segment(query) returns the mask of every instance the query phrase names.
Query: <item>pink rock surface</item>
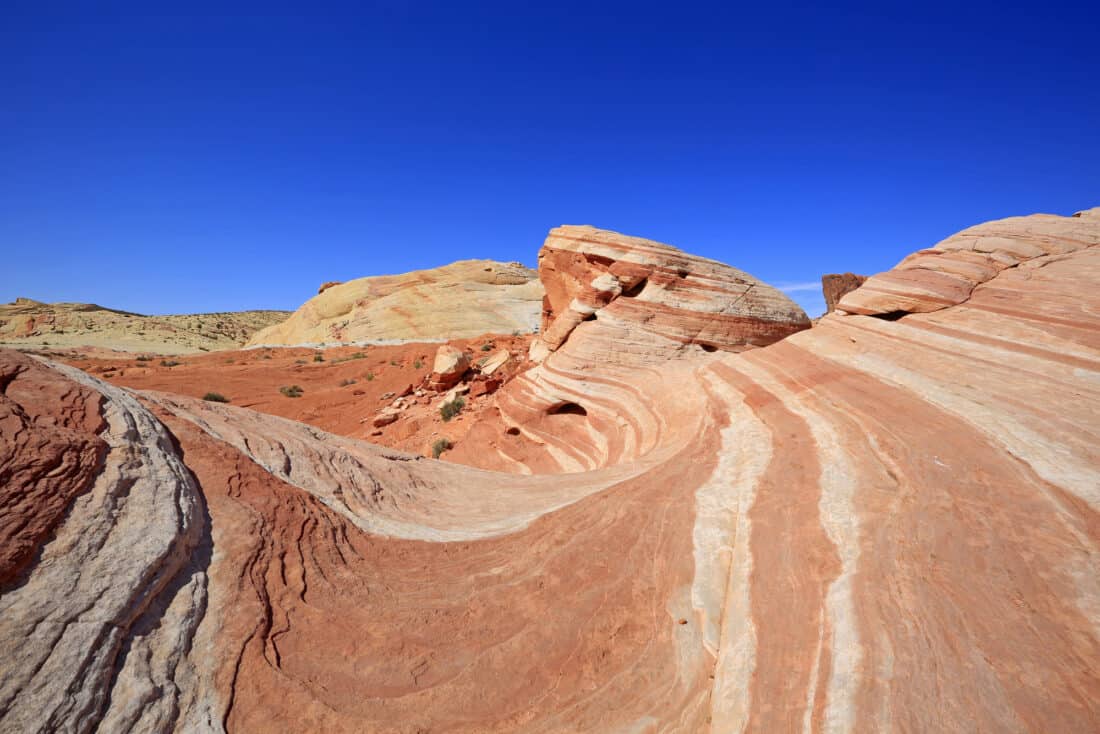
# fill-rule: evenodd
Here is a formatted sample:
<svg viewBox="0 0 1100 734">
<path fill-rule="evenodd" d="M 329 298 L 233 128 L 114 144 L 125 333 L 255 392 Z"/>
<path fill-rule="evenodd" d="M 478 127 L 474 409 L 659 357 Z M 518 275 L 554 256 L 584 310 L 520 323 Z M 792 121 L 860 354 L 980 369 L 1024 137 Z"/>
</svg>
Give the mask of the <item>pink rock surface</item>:
<svg viewBox="0 0 1100 734">
<path fill-rule="evenodd" d="M 965 297 L 928 312 L 918 309 L 959 295 L 917 272 L 880 277 L 878 283 L 919 283 L 902 300 L 864 286 L 843 298 L 887 319 L 843 309 L 768 347 L 705 351 L 681 327 L 694 316 L 648 324 L 615 310 L 621 293 L 569 330 L 541 364 L 497 391 L 497 417 L 482 421 L 451 454 L 466 449 L 509 474 L 415 457 L 247 409 L 164 393 L 140 396 L 82 377 L 106 399 L 111 449 L 92 495 L 109 497 L 115 471 L 145 514 L 166 513 L 144 536 L 168 544 L 148 550 L 134 541 L 137 524 L 100 512 L 66 518 L 21 587 L 0 595 L 0 643 L 9 651 L 0 685 L 0 729 L 76 728 L 101 720 L 103 729 L 177 730 L 386 732 L 737 731 L 1098 731 L 1100 725 L 1100 335 L 1100 219 L 1093 212 L 1076 218 L 1030 217 L 1000 221 L 981 255 L 996 263 L 1027 251 L 1028 257 L 1005 269 L 950 254 L 940 264 L 973 280 Z M 105 585 L 87 599 L 141 612 L 139 624 L 113 610 L 110 625 L 68 624 L 59 638 L 50 615 L 81 607 L 44 584 L 65 568 Z M 113 522 L 145 572 L 134 573 L 57 546 L 83 517 L 92 530 Z M 550 320 L 603 297 L 546 276 Z M 82 688 L 46 662 L 84 656 L 83 677 L 96 683 L 79 710 L 59 703 Z M 166 486 L 179 498 L 199 497 L 209 522 L 194 525 L 164 496 L 151 501 Z M 62 394 L 42 392 L 34 399 L 38 415 L 60 413 Z M 194 486 L 170 470 L 181 459 L 194 475 Z M 122 409 L 141 430 L 120 432 Z"/>
</svg>

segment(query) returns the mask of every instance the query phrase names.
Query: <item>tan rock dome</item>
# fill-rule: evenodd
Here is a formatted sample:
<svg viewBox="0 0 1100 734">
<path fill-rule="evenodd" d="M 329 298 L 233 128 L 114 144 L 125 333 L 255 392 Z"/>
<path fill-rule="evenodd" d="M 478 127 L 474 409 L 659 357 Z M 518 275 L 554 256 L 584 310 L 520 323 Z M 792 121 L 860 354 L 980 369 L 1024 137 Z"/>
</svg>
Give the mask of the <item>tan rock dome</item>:
<svg viewBox="0 0 1100 734">
<path fill-rule="evenodd" d="M 285 321 L 255 333 L 249 343 L 253 345 L 284 345 L 462 338 L 488 333 L 530 332 L 537 328 L 542 289 L 535 272 L 517 263 L 504 263 L 488 260 L 463 260 L 442 267 L 396 275 L 365 277 L 324 287 Z"/>
</svg>

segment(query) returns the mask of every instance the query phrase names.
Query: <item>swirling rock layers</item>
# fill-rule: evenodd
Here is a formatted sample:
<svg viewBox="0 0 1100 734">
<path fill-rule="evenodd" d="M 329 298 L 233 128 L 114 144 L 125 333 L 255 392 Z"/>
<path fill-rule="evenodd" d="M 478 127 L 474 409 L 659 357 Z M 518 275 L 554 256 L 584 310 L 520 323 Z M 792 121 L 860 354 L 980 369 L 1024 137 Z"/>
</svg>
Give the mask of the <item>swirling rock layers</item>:
<svg viewBox="0 0 1100 734">
<path fill-rule="evenodd" d="M 21 578 L 0 600 L 0 634 L 11 655 L 0 684 L 0 728 L 24 730 L 435 731 L 756 731 L 1097 731 L 1100 726 L 1100 271 L 1100 220 L 1088 213 L 1076 218 L 1024 218 L 997 224 L 1008 249 L 1042 251 L 975 280 L 963 299 L 930 312 L 896 310 L 873 284 L 905 281 L 876 276 L 845 296 L 886 318 L 841 310 L 769 347 L 712 353 L 673 338 L 657 354 L 641 349 L 654 335 L 613 311 L 621 293 L 571 330 L 538 367 L 500 388 L 496 420 L 485 421 L 462 442 L 505 474 L 413 457 L 244 409 L 159 393 L 142 394 L 143 407 L 118 388 L 85 382 L 105 397 L 104 466 Z M 198 480 L 155 482 L 173 490 L 145 509 L 159 519 L 137 540 L 125 515 L 79 512 L 83 498 L 110 494 L 122 449 L 141 452 L 149 472 L 182 457 Z M 137 553 L 104 567 L 93 548 L 63 552 L 65 538 L 111 523 Z M 97 674 L 87 695 L 66 667 L 36 663 L 62 653 Z M 209 513 L 208 531 L 183 505 L 197 487 Z M 90 601 L 96 623 L 55 627 Z M 566 284 L 551 300 L 599 304 Z M 120 444 L 117 422 L 124 407 L 136 426 Z M 165 571 L 134 574 L 130 563 L 157 559 Z M 128 502 L 160 490 L 137 481 Z M 59 574 L 84 579 L 61 595 Z M 62 702 L 79 688 L 79 710 Z M 992 261 L 1011 255 L 989 244 Z"/>
<path fill-rule="evenodd" d="M 616 323 L 633 338 L 648 338 L 649 361 L 663 361 L 670 351 L 692 343 L 708 350 L 736 351 L 769 344 L 811 325 L 804 312 L 780 291 L 733 267 L 685 253 L 668 245 L 587 226 L 562 226 L 551 231 L 539 254 L 539 273 L 545 289 L 541 335 L 531 354 L 539 359 L 558 348 L 581 322 L 596 318 Z"/>
</svg>

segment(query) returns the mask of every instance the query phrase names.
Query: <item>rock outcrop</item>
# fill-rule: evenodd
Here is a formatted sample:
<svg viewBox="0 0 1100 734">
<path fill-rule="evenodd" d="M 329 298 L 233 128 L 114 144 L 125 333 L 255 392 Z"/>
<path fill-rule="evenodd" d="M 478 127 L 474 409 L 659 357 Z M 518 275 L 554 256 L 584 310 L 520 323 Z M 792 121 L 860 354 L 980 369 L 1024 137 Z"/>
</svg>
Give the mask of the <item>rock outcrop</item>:
<svg viewBox="0 0 1100 734">
<path fill-rule="evenodd" d="M 994 223 L 1003 250 L 985 240 L 981 254 L 1010 267 L 965 272 L 969 288 L 912 271 L 969 262 L 951 250 L 871 278 L 814 327 L 757 349 L 732 330 L 658 307 L 646 322 L 639 295 L 615 296 L 570 330 L 538 367 L 500 387 L 499 415 L 446 454 L 452 462 L 466 450 L 510 474 L 414 457 L 239 407 L 157 392 L 135 395 L 63 367 L 46 364 L 36 378 L 74 386 L 6 396 L 28 416 L 69 416 L 64 426 L 109 446 L 89 489 L 67 493 L 71 507 L 14 583 L 0 587 L 0 691 L 0 730 L 523 732 L 598 731 L 1095 731 L 1100 729 L 1100 559 L 1100 211 L 1075 218 L 1029 217 Z M 561 282 L 545 274 L 551 320 L 614 292 L 568 257 Z M 43 446 L 59 435 L 49 421 L 5 418 L 4 428 L 41 424 Z M 94 406 L 98 392 L 104 428 L 71 406 Z M 689 291 L 655 304 L 707 303 Z M 27 372 L 5 351 L 3 374 Z M 87 481 L 73 470 L 62 483 Z"/>
<path fill-rule="evenodd" d="M 463 260 L 438 268 L 393 275 L 361 278 L 324 287 L 285 321 L 255 334 L 249 343 L 256 345 L 296 345 L 300 344 L 438 340 L 471 337 L 489 333 L 530 332 L 536 328 L 542 291 L 535 272 L 517 263 L 502 263 L 489 260 Z"/>
<path fill-rule="evenodd" d="M 832 313 L 840 299 L 860 286 L 867 280 L 867 276 L 850 273 L 822 275 L 822 291 L 826 306 L 826 313 Z"/>
<path fill-rule="evenodd" d="M 620 352 L 630 362 L 638 353 L 658 362 L 694 344 L 695 349 L 737 351 L 772 343 L 811 325 L 805 313 L 783 293 L 745 273 L 727 265 L 688 254 L 668 245 L 587 226 L 563 226 L 552 230 L 539 253 L 539 271 L 545 290 L 540 337 L 532 346 L 532 358 L 540 361 L 558 348 L 584 320 L 603 320 L 600 331 L 618 343 L 607 352 Z"/>
<path fill-rule="evenodd" d="M 933 312 L 965 302 L 977 286 L 992 280 L 1003 271 L 1036 262 L 1040 267 L 1059 257 L 1100 244 L 1096 221 L 1100 214 L 1100 207 L 1068 217 L 1037 215 L 990 221 L 967 229 L 944 240 L 931 248 L 919 251 L 907 257 L 892 270 L 873 276 L 859 288 L 841 299 L 836 307 L 849 313 L 871 315 L 892 315 Z"/>
<path fill-rule="evenodd" d="M 432 371 L 428 383 L 428 387 L 433 390 L 440 391 L 448 390 L 457 384 L 469 369 L 470 363 L 468 356 L 462 350 L 450 345 L 442 345 L 437 350 L 434 358 Z"/>
</svg>

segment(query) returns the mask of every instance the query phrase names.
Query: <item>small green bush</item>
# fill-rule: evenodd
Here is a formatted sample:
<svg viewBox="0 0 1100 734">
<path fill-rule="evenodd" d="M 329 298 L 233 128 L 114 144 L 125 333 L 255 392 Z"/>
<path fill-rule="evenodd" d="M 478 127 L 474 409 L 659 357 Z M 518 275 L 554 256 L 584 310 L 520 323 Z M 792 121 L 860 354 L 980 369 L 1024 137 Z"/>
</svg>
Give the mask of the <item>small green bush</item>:
<svg viewBox="0 0 1100 734">
<path fill-rule="evenodd" d="M 160 362 L 160 366 L 170 368 L 182 364 L 181 362 L 173 360 L 163 360 Z"/>
<path fill-rule="evenodd" d="M 203 400 L 213 402 L 222 403 L 226 403 L 230 402 L 228 398 L 221 394 L 216 392 L 208 392 L 203 396 Z"/>
<path fill-rule="evenodd" d="M 141 362 L 145 362 L 152 361 L 153 357 L 146 355 L 140 355 L 136 357 L 136 361 Z"/>
<path fill-rule="evenodd" d="M 481 351 L 485 352 L 490 351 L 493 347 L 493 345 L 489 343 L 486 343 L 481 346 Z"/>
<path fill-rule="evenodd" d="M 440 409 L 441 416 L 444 422 L 448 422 L 454 417 L 459 414 L 465 405 L 464 399 L 460 397 L 456 397 L 453 401 L 443 404 Z"/>
<path fill-rule="evenodd" d="M 297 385 L 290 386 L 284 386 L 280 387 L 280 392 L 285 396 L 289 398 L 299 398 L 303 393 L 303 389 Z"/>
<path fill-rule="evenodd" d="M 293 362 L 297 365 L 303 365 L 307 364 L 307 361 L 303 359 L 298 359 Z"/>
<path fill-rule="evenodd" d="M 390 363 L 391 366 L 400 366 L 399 362 L 395 360 L 391 360 Z"/>
<path fill-rule="evenodd" d="M 445 438 L 440 438 L 432 444 L 432 452 L 433 458 L 438 459 L 443 452 L 452 448 L 453 448 L 453 443 L 449 440 Z"/>
<path fill-rule="evenodd" d="M 324 358 L 322 354 L 318 352 L 313 355 L 313 361 L 316 362 L 324 362 Z"/>
<path fill-rule="evenodd" d="M 422 361 L 420 359 L 416 359 L 413 364 L 415 370 L 416 369 L 421 369 L 423 365 Z"/>
<path fill-rule="evenodd" d="M 372 381 L 376 378 L 373 372 L 369 372 L 365 375 L 365 379 L 368 381 Z"/>
</svg>

